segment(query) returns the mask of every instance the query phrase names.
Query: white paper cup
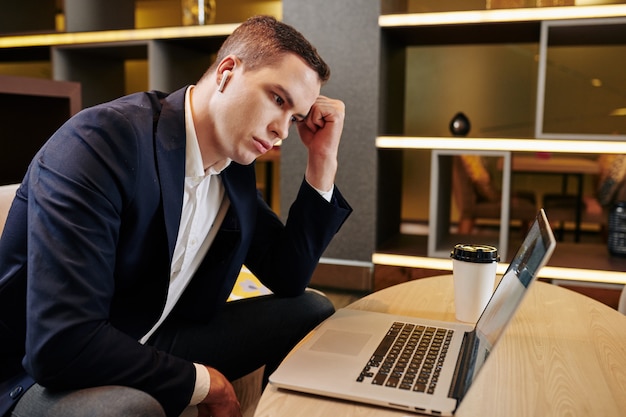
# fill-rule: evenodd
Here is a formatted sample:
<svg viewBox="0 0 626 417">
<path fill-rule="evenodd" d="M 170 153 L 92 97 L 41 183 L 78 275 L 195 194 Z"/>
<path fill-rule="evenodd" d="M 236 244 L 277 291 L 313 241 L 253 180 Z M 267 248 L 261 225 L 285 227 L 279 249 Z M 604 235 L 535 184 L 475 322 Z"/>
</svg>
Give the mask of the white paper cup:
<svg viewBox="0 0 626 417">
<path fill-rule="evenodd" d="M 494 246 L 469 244 L 457 244 L 450 255 L 453 260 L 453 274 L 455 299 L 455 313 L 457 320 L 465 322 L 477 322 L 492 294 L 495 286 L 496 269 L 498 260 L 497 250 Z"/>
</svg>

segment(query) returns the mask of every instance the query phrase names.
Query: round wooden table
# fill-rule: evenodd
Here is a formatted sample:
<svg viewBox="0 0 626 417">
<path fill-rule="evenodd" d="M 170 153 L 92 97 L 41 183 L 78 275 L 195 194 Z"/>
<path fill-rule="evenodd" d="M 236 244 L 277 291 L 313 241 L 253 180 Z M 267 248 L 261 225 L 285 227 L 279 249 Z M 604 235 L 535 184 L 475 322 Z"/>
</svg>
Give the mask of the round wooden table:
<svg viewBox="0 0 626 417">
<path fill-rule="evenodd" d="M 456 416 L 506 417 L 527 416 L 626 416 L 626 316 L 592 299 L 566 289 L 543 282 L 535 282 L 517 314 L 476 379 L 457 411 Z M 425 278 L 401 284 L 373 293 L 351 304 L 348 308 L 367 310 L 450 321 L 454 321 L 453 287 L 452 276 Z M 256 409 L 254 417 L 332 416 L 387 417 L 407 416 L 405 412 L 280 390 L 270 385 L 265 390 Z"/>
</svg>

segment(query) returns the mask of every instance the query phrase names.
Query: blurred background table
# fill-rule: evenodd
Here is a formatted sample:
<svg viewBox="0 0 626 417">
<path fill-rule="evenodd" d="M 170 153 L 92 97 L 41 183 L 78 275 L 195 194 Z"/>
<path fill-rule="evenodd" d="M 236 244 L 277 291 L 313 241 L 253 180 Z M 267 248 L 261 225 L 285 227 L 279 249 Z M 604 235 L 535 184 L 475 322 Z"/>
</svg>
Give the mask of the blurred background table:
<svg viewBox="0 0 626 417">
<path fill-rule="evenodd" d="M 581 157 L 563 156 L 554 156 L 550 155 L 542 156 L 519 155 L 513 154 L 511 162 L 511 168 L 512 174 L 552 174 L 562 176 L 562 180 L 561 193 L 564 199 L 568 194 L 568 185 L 570 176 L 576 178 L 575 209 L 575 219 L 574 242 L 580 242 L 584 190 L 583 192 L 584 178 L 585 175 L 596 175 L 600 173 L 600 169 L 599 165 L 595 160 Z M 549 198 L 551 201 L 558 200 L 558 195 L 551 194 Z M 549 210 L 546 207 L 546 212 L 550 220 Z"/>
</svg>

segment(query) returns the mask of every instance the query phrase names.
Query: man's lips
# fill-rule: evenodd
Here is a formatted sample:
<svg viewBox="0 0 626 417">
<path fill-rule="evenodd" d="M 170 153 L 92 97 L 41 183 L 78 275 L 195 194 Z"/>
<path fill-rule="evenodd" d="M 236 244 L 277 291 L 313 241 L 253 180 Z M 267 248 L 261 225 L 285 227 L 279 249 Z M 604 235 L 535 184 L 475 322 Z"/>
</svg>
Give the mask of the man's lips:
<svg viewBox="0 0 626 417">
<path fill-rule="evenodd" d="M 254 137 L 253 137 L 256 148 L 263 154 L 273 148 L 272 144 L 268 141 Z"/>
</svg>

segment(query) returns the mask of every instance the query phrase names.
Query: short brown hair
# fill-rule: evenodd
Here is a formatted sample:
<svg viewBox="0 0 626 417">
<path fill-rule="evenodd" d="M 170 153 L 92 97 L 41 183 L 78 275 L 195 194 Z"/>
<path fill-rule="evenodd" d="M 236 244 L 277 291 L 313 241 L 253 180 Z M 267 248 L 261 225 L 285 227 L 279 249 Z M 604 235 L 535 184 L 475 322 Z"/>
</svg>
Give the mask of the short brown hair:
<svg viewBox="0 0 626 417">
<path fill-rule="evenodd" d="M 269 16 L 256 16 L 250 18 L 238 26 L 223 44 L 217 54 L 216 61 L 207 72 L 211 72 L 222 59 L 231 54 L 237 56 L 245 65 L 248 70 L 271 64 L 280 56 L 287 53 L 294 53 L 303 59 L 318 75 L 321 82 L 326 82 L 330 77 L 330 69 L 321 57 L 314 46 L 299 32 L 294 28 Z"/>
</svg>

